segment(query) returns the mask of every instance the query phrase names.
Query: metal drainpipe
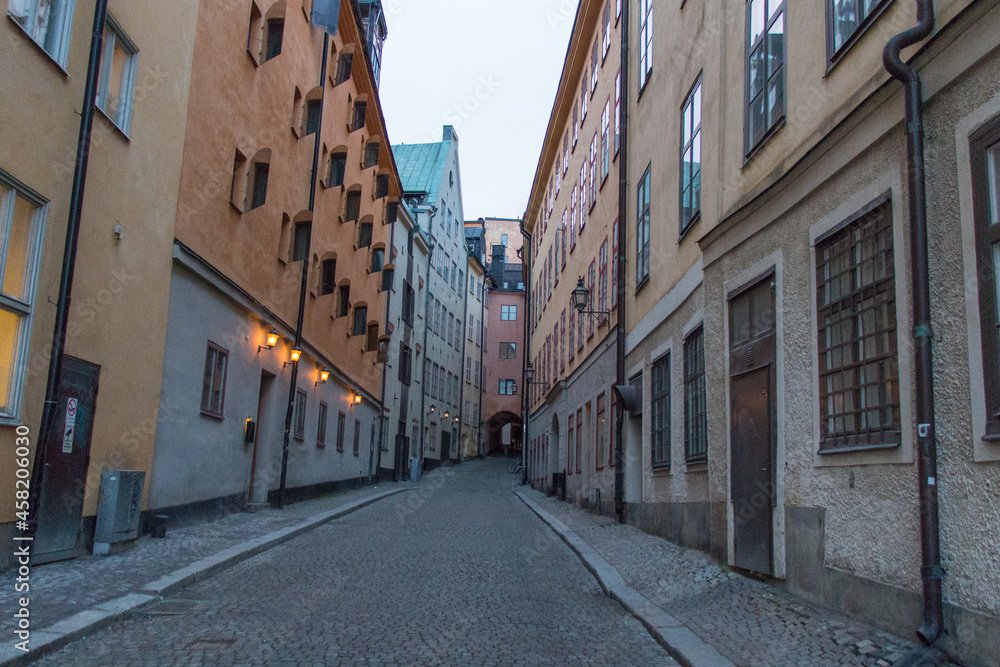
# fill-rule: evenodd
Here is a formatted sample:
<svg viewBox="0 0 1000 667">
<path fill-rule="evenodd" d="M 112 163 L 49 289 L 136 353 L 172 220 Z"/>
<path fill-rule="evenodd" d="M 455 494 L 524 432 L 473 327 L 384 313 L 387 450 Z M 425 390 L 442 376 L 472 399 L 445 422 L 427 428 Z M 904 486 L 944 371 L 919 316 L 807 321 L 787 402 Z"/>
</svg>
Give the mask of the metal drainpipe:
<svg viewBox="0 0 1000 667">
<path fill-rule="evenodd" d="M 107 14 L 107 0 L 97 0 L 96 5 L 78 141 L 76 161 L 61 273 L 46 391 L 38 438 L 36 442 L 30 479 L 28 534 L 33 538 L 37 532 L 45 464 L 45 445 L 55 426 L 56 402 L 61 379 L 75 270 L 76 258 L 88 169 L 95 101 L 101 66 L 104 30 Z"/>
<path fill-rule="evenodd" d="M 483 452 L 482 413 L 481 415 L 485 383 L 483 380 L 485 375 L 484 362 L 484 352 L 487 341 L 485 333 L 481 334 L 480 355 L 480 369 L 481 375 L 479 391 L 479 397 L 476 428 L 477 428 L 477 437 L 478 453 L 481 458 L 484 454 Z M 481 303 L 480 331 L 485 332 L 485 304 L 487 296 L 487 284 L 489 279 L 487 275 L 484 275 Z"/>
<path fill-rule="evenodd" d="M 627 238 L 625 230 L 627 211 L 628 177 L 628 116 L 627 109 L 629 73 L 629 3 L 625 2 L 622 6 L 621 68 L 623 93 L 621 97 L 621 112 L 619 169 L 620 173 L 619 195 L 618 254 L 615 260 L 618 264 L 617 307 L 616 326 L 617 330 L 616 347 L 616 385 L 625 386 L 626 336 L 625 326 L 626 300 L 626 242 Z M 617 405 L 615 412 L 615 510 L 618 523 L 626 522 L 624 496 L 624 464 L 623 441 L 624 405 Z"/>
<path fill-rule="evenodd" d="M 463 309 L 464 313 L 462 323 L 463 327 L 461 332 L 462 346 L 460 365 L 459 384 L 460 388 L 459 399 L 459 450 L 458 462 L 462 463 L 462 455 L 461 450 L 464 438 L 461 436 L 464 422 L 464 399 L 465 385 L 464 376 L 467 342 L 466 329 L 467 321 L 469 316 L 468 299 L 468 293 L 465 285 L 461 285 L 459 289 L 462 293 L 464 305 Z M 467 259 L 465 268 L 469 269 L 468 260 L 468 250 L 466 247 L 467 253 Z M 472 280 L 471 272 L 467 272 L 469 281 Z M 462 231 L 464 236 L 464 225 Z"/>
<path fill-rule="evenodd" d="M 380 412 L 379 435 L 377 443 L 377 457 L 374 473 L 377 479 L 380 469 L 382 453 L 382 443 L 385 436 L 385 398 L 388 361 L 383 363 L 381 385 Z M 392 261 L 392 253 L 395 249 L 394 240 L 398 215 L 397 209 L 397 215 L 391 226 L 390 232 L 389 261 L 393 263 L 393 286 L 395 283 L 396 271 L 395 267 L 396 263 Z M 385 328 L 387 335 L 390 321 L 390 313 L 392 288 L 387 291 L 385 314 Z M 386 354 L 387 360 L 389 351 L 387 347 Z M 370 462 L 370 477 L 372 476 Z"/>
<path fill-rule="evenodd" d="M 529 439 L 529 396 L 531 384 L 526 379 L 526 371 L 530 356 L 530 337 L 529 333 L 531 313 L 531 266 L 532 258 L 530 249 L 532 236 L 525 231 L 523 219 L 520 224 L 520 229 L 523 239 L 523 247 L 528 249 L 522 258 L 524 265 L 523 272 L 526 276 L 527 281 L 525 295 L 524 340 L 524 353 L 522 361 L 522 433 L 521 452 L 523 469 L 522 476 L 522 484 L 527 482 L 527 463 L 526 452 Z"/>
<path fill-rule="evenodd" d="M 426 304 L 424 318 L 423 355 L 423 366 L 427 366 L 428 360 L 427 340 L 429 325 L 429 312 L 431 305 L 430 274 L 432 266 L 433 253 L 435 249 L 433 238 L 433 223 L 437 213 L 437 208 L 433 206 L 423 212 L 430 213 L 427 238 L 429 248 L 425 282 L 426 296 Z M 425 449 L 424 432 L 427 414 L 425 404 L 428 387 L 422 385 L 421 400 L 420 441 L 420 452 L 418 462 L 418 477 L 422 474 Z M 421 372 L 421 383 L 427 375 Z M 418 214 L 417 226 L 419 229 L 419 212 Z M 415 482 L 418 480 L 410 480 Z"/>
<path fill-rule="evenodd" d="M 911 227 L 911 260 L 913 267 L 913 305 L 917 423 L 919 452 L 918 461 L 923 592 L 923 625 L 916 631 L 919 638 L 925 645 L 932 645 L 939 637 L 943 628 L 942 576 L 937 484 L 937 462 L 933 390 L 932 337 L 930 305 L 923 129 L 922 90 L 919 74 L 913 66 L 901 60 L 900 54 L 903 49 L 928 38 L 934 26 L 933 0 L 917 0 L 917 25 L 892 37 L 883 50 L 883 63 L 888 72 L 904 86 L 909 208 Z"/>
<path fill-rule="evenodd" d="M 319 119 L 316 132 L 309 196 L 309 211 L 313 213 L 315 206 L 318 168 L 319 164 L 323 114 L 325 102 L 327 72 L 329 53 L 329 33 L 324 32 L 323 49 L 320 83 L 323 93 L 320 98 Z M 291 374 L 288 405 L 286 416 L 279 490 L 277 504 L 277 509 L 283 509 L 292 422 L 296 396 L 299 361 L 293 361 Z M 306 253 L 303 262 L 295 340 L 295 349 L 301 349 L 305 307 L 308 284 L 308 271 L 311 260 L 311 230 L 306 242 Z"/>
</svg>

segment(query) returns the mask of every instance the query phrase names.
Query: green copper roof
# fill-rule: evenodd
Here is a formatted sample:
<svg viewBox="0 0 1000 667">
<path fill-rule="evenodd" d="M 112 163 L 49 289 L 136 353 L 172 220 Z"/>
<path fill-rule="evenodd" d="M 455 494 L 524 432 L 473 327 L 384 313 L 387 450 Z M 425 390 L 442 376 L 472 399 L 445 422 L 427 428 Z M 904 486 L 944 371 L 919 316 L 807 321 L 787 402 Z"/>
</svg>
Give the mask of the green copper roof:
<svg viewBox="0 0 1000 667">
<path fill-rule="evenodd" d="M 433 205 L 436 201 L 449 153 L 449 140 L 444 142 L 421 144 L 405 144 L 394 146 L 392 148 L 400 175 L 404 192 L 410 193 L 427 192 L 426 202 Z"/>
</svg>

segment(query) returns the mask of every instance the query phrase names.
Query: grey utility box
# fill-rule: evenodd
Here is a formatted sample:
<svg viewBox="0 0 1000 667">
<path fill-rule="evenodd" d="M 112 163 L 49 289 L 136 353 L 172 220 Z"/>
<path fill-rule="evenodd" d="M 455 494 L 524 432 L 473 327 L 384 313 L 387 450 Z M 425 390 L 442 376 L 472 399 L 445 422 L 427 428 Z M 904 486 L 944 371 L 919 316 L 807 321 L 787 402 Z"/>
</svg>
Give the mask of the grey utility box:
<svg viewBox="0 0 1000 667">
<path fill-rule="evenodd" d="M 93 555 L 107 555 L 111 553 L 112 545 L 136 539 L 138 535 L 145 475 L 144 471 L 107 470 L 102 472 L 102 476 L 93 551 Z"/>
</svg>

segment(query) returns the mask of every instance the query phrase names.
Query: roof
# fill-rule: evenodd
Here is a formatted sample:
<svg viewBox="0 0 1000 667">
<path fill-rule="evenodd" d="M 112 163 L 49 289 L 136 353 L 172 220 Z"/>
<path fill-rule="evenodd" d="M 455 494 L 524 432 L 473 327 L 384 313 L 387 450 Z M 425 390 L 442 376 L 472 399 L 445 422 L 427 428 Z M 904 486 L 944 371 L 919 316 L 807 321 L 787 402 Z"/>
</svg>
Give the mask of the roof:
<svg viewBox="0 0 1000 667">
<path fill-rule="evenodd" d="M 421 144 L 403 144 L 392 147 L 400 175 L 404 192 L 409 193 L 426 193 L 427 203 L 435 203 L 449 153 L 449 141 L 442 142 Z"/>
</svg>

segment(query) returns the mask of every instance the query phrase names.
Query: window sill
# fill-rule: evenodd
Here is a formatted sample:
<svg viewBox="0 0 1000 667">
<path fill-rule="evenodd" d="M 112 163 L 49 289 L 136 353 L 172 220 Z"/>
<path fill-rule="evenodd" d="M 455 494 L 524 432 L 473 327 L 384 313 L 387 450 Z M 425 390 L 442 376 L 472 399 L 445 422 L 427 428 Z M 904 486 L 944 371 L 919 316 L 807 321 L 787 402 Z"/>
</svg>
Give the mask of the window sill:
<svg viewBox="0 0 1000 667">
<path fill-rule="evenodd" d="M 645 80 L 639 84 L 639 91 L 636 100 L 637 105 L 642 99 L 652 75 L 652 69 L 650 69 L 647 74 Z"/>
<path fill-rule="evenodd" d="M 99 112 L 98 116 L 103 117 L 111 126 L 114 132 L 118 133 L 127 143 L 132 143 L 132 139 L 125 130 L 120 127 L 117 122 L 110 117 L 100 106 L 95 103 L 94 108 Z"/>
<path fill-rule="evenodd" d="M 641 279 L 636 286 L 635 291 L 636 296 L 649 282 L 649 278 L 648 274 Z"/>
<path fill-rule="evenodd" d="M 741 168 L 745 168 L 762 148 L 769 143 L 770 139 L 782 129 L 786 122 L 786 115 L 783 115 L 763 136 L 758 143 L 747 151 L 745 155 L 743 164 Z"/>
<path fill-rule="evenodd" d="M 224 420 L 224 414 L 202 409 L 201 408 L 200 412 L 203 416 L 220 421 Z"/>
<path fill-rule="evenodd" d="M 324 449 L 326 448 L 326 444 L 325 443 L 317 442 L 316 445 L 316 447 L 320 449 Z"/>
<path fill-rule="evenodd" d="M 702 460 L 698 461 L 686 462 L 685 467 L 685 472 L 689 473 L 706 472 L 708 471 L 707 460 Z"/>
<path fill-rule="evenodd" d="M 893 443 L 863 445 L 842 447 L 826 449 L 821 449 L 816 453 L 822 456 L 833 456 L 841 454 L 847 454 L 860 452 L 881 451 L 879 450 L 895 449 L 900 446 L 900 442 L 891 442 Z"/>
<path fill-rule="evenodd" d="M 23 421 L 18 418 L 13 417 L 9 416 L 0 417 L 0 427 L 11 427 L 15 428 L 19 427 L 26 426 Z"/>
<path fill-rule="evenodd" d="M 59 72 L 68 78 L 70 75 L 66 67 L 53 57 L 42 45 L 37 42 L 13 16 L 8 11 L 7 17 L 10 21 L 24 37 L 40 51 L 50 63 L 56 67 Z"/>
<path fill-rule="evenodd" d="M 651 467 L 652 473 L 657 476 L 664 476 L 671 473 L 671 468 L 670 463 L 663 465 L 655 465 Z"/>
<path fill-rule="evenodd" d="M 701 219 L 701 214 L 700 209 L 688 222 L 686 226 L 681 229 L 678 239 L 678 243 L 684 240 L 684 239 L 694 227 Z"/>
</svg>

